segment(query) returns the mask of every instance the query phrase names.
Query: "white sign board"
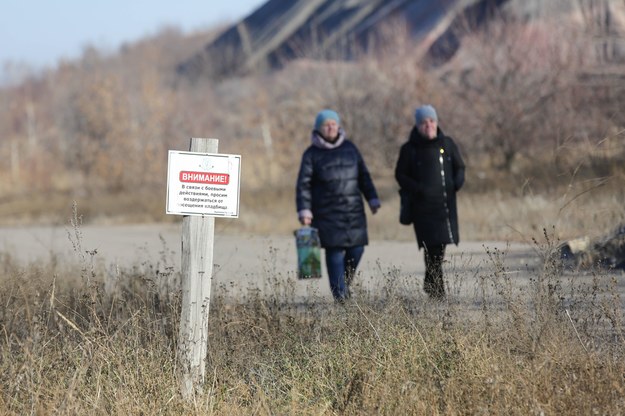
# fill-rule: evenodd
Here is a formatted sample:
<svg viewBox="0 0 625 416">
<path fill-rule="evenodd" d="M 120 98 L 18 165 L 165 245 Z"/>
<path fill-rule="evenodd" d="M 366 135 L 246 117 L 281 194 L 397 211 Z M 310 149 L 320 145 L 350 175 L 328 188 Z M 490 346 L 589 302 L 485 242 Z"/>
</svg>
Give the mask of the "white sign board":
<svg viewBox="0 0 625 416">
<path fill-rule="evenodd" d="M 175 151 L 170 150 L 168 156 L 167 196 L 166 209 L 167 214 L 207 216 L 238 218 L 239 214 L 240 179 L 240 155 L 217 154 Z"/>
</svg>

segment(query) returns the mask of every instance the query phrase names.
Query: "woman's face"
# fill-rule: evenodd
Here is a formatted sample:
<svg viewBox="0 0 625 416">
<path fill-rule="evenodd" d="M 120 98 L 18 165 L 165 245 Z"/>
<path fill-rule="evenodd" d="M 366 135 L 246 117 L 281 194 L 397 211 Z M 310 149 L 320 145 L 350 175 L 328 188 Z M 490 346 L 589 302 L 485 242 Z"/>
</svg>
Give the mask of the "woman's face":
<svg viewBox="0 0 625 416">
<path fill-rule="evenodd" d="M 425 118 L 417 127 L 420 134 L 429 139 L 433 139 L 436 138 L 437 132 L 437 121 L 431 118 Z"/>
<path fill-rule="evenodd" d="M 334 120 L 328 118 L 322 125 L 320 129 L 320 133 L 322 134 L 324 138 L 331 141 L 337 138 L 339 129 L 339 124 Z"/>
</svg>

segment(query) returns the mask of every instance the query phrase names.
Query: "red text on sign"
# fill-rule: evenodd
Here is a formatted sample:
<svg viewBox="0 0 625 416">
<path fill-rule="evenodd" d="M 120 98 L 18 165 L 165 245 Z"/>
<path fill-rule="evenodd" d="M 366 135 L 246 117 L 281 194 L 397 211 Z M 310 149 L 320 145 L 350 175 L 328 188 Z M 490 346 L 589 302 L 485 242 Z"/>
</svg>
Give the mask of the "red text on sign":
<svg viewBox="0 0 625 416">
<path fill-rule="evenodd" d="M 230 175 L 221 173 L 194 172 L 190 171 L 181 171 L 179 177 L 180 182 L 191 183 L 218 184 L 225 185 L 229 184 Z"/>
</svg>

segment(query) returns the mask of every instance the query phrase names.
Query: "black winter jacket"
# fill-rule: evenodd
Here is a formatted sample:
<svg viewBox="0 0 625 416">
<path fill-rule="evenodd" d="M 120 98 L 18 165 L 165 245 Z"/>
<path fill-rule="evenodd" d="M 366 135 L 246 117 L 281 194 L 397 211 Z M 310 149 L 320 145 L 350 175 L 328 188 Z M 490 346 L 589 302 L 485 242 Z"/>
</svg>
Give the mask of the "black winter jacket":
<svg viewBox="0 0 625 416">
<path fill-rule="evenodd" d="M 408 191 L 411 197 L 412 204 L 413 223 L 419 247 L 453 243 L 458 244 L 459 240 L 456 193 L 463 186 L 465 166 L 458 149 L 452 138 L 446 136 L 439 128 L 435 139 L 430 140 L 419 133 L 416 127 L 414 127 L 407 142 L 401 147 L 395 171 L 395 177 L 402 190 Z"/>
<path fill-rule="evenodd" d="M 296 202 L 298 212 L 306 209 L 311 211 L 313 215 L 312 226 L 318 229 L 322 247 L 352 247 L 368 244 L 367 224 L 361 192 L 368 202 L 378 198 L 376 190 L 364 161 L 357 147 L 350 140 L 345 140 L 340 146 L 332 149 L 324 149 L 311 145 L 303 154 L 297 181 Z"/>
</svg>

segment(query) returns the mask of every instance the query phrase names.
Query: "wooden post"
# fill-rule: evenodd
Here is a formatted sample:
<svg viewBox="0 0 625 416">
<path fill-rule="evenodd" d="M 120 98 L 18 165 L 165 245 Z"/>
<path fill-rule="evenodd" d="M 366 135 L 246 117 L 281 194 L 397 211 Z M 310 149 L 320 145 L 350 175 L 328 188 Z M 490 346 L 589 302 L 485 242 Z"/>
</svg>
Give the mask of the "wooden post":
<svg viewBox="0 0 625 416">
<path fill-rule="evenodd" d="M 215 217 L 193 216 L 184 216 L 182 226 L 182 306 L 180 324 L 178 351 L 183 397 L 190 399 L 194 397 L 204 383 L 208 340 L 208 322 L 213 264 L 214 226 Z M 190 151 L 205 153 L 218 153 L 218 139 L 191 138 Z"/>
</svg>

